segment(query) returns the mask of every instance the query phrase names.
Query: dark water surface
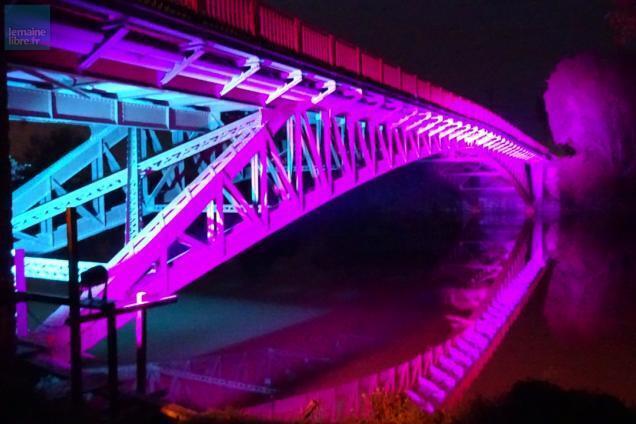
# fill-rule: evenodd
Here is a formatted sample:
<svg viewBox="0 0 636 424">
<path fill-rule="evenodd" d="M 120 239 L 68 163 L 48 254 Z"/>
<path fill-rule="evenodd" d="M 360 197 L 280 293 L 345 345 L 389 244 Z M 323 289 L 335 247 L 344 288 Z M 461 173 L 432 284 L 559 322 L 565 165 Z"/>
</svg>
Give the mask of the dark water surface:
<svg viewBox="0 0 636 424">
<path fill-rule="evenodd" d="M 161 367 L 199 378 L 210 377 L 206 383 L 162 375 L 153 384 L 167 391 L 173 400 L 200 409 L 231 404 L 247 405 L 344 383 L 409 359 L 451 336 L 459 321 L 469 319 L 489 292 L 492 282 L 473 268 L 477 262 L 495 266 L 507 256 L 519 237 L 527 217 L 522 213 L 482 211 L 479 215 L 468 215 L 455 188 L 432 174 L 426 164 L 416 164 L 363 187 L 322 208 L 217 269 L 184 290 L 177 305 L 152 311 L 149 324 L 150 347 L 149 360 Z M 538 285 L 521 314 L 464 397 L 504 393 L 517 380 L 527 378 L 545 379 L 566 387 L 605 391 L 636 403 L 636 308 L 635 283 L 636 251 L 629 237 L 602 238 L 597 223 L 568 220 L 546 226 L 547 249 L 558 263 L 551 274 Z M 123 361 L 132 364 L 134 353 L 132 326 L 122 329 L 120 346 Z M 103 344 L 94 350 L 100 356 L 104 354 Z"/>
<path fill-rule="evenodd" d="M 632 405 L 636 405 L 636 241 L 635 234 L 628 221 L 606 216 L 593 219 L 568 217 L 555 224 L 548 235 L 551 256 L 557 261 L 554 271 L 535 291 L 519 318 L 469 391 L 469 396 L 492 396 L 508 390 L 516 381 L 524 379 L 544 379 L 569 389 L 580 389 L 611 394 Z"/>
</svg>

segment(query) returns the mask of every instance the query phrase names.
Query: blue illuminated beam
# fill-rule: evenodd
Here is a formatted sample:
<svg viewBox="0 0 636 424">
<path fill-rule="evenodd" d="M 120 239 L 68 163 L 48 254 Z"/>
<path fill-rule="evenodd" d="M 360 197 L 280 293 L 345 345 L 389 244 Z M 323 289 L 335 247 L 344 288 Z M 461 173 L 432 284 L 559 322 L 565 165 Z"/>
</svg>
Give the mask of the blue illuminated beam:
<svg viewBox="0 0 636 424">
<path fill-rule="evenodd" d="M 26 278 L 30 278 L 54 281 L 68 282 L 68 261 L 66 260 L 32 257 L 24 257 L 25 275 Z M 85 271 L 91 268 L 100 265 L 104 267 L 105 263 L 85 261 L 79 261 L 78 268 L 80 274 Z M 15 275 L 16 270 L 14 265 L 11 272 Z"/>
<path fill-rule="evenodd" d="M 125 186 L 127 182 L 127 170 L 123 169 L 99 180 L 33 208 L 13 217 L 12 221 L 13 231 L 21 231 L 61 213 L 68 207 L 76 207 Z M 235 134 L 254 128 L 260 124 L 260 113 L 255 113 L 246 117 L 177 146 L 143 161 L 138 164 L 139 169 L 146 172 L 151 171 L 158 171 L 232 138 Z"/>
</svg>

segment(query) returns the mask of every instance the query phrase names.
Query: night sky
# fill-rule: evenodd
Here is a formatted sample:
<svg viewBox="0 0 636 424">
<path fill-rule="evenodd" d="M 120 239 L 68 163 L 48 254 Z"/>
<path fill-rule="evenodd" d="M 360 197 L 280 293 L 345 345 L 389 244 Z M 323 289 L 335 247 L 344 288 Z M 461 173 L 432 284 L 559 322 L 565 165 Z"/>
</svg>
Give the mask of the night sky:
<svg viewBox="0 0 636 424">
<path fill-rule="evenodd" d="M 488 1 L 468 0 L 263 0 L 263 2 L 299 17 L 306 22 L 330 32 L 429 80 L 489 107 L 535 138 L 545 140 L 550 136 L 543 113 L 543 94 L 548 76 L 560 58 L 584 51 L 603 51 L 610 46 L 610 34 L 605 17 L 611 6 L 610 1 L 594 0 L 494 0 Z"/>
</svg>

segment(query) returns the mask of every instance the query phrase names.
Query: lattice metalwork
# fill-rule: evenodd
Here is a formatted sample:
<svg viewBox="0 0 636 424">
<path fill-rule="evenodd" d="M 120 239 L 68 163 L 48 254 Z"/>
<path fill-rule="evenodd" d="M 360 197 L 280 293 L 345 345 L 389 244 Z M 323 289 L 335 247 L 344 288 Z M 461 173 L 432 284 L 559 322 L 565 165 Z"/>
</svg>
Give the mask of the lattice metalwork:
<svg viewBox="0 0 636 424">
<path fill-rule="evenodd" d="M 158 295 L 173 293 L 222 263 L 319 206 L 364 183 L 422 158 L 466 156 L 497 163 L 529 203 L 538 187 L 525 165 L 539 166 L 546 152 L 542 147 L 456 111 L 425 103 L 420 99 L 338 75 L 246 44 L 232 42 L 187 24 L 138 16 L 80 0 L 67 0 L 53 12 L 51 51 L 30 53 L 27 60 L 17 53 L 10 58 L 9 112 L 12 119 L 91 125 L 89 139 L 14 193 L 13 227 L 17 246 L 41 255 L 65 245 L 64 227 L 57 217 L 68 206 L 76 206 L 81 216 L 78 228 L 82 239 L 116 227 L 126 228 L 125 246 L 109 262 L 109 295 L 122 302 L 131 300 L 139 290 Z M 66 340 L 65 309 L 60 309 L 48 319 L 39 333 L 65 359 Z M 94 345 L 104 334 L 99 324 L 83 326 L 85 348 Z M 91 175 L 77 188 L 67 183 L 86 174 Z M 234 112 L 233 118 L 222 118 L 222 112 Z"/>
</svg>

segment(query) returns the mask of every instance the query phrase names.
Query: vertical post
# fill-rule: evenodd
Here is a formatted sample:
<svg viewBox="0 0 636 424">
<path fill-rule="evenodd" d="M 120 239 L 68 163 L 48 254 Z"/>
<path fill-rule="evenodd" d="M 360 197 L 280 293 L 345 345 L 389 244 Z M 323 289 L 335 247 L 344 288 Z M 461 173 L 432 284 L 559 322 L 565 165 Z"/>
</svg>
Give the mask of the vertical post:
<svg viewBox="0 0 636 424">
<path fill-rule="evenodd" d="M 77 213 L 75 208 L 71 207 L 66 209 L 67 250 L 68 252 L 68 264 L 69 268 L 68 273 L 69 278 L 68 285 L 69 309 L 70 340 L 71 354 L 71 395 L 74 405 L 79 405 L 82 401 L 82 382 L 81 359 L 80 309 L 80 293 L 78 272 L 77 239 Z"/>
<path fill-rule="evenodd" d="M 303 169 L 302 160 L 303 159 L 301 125 L 300 118 L 297 113 L 294 117 L 293 133 L 294 161 L 294 165 L 296 176 L 296 189 L 301 209 L 304 209 L 303 173 Z"/>
<path fill-rule="evenodd" d="M 25 272 L 25 253 L 23 249 L 16 249 L 14 257 L 15 275 L 14 274 L 15 282 L 15 289 L 19 292 L 26 292 L 27 290 Z M 26 337 L 28 334 L 28 307 L 27 302 L 21 302 L 16 305 L 16 332 L 19 337 Z"/>
<path fill-rule="evenodd" d="M 351 176 L 354 182 L 357 181 L 358 174 L 356 152 L 356 133 L 353 127 L 355 124 L 354 120 L 350 114 L 345 117 L 345 122 L 347 138 L 349 150 L 350 159 L 351 167 Z"/>
<path fill-rule="evenodd" d="M 91 175 L 92 181 L 96 181 L 104 176 L 104 168 L 103 164 L 104 152 L 104 141 L 102 138 L 99 142 L 98 147 L 99 151 L 97 157 L 91 164 Z M 100 219 L 104 220 L 106 211 L 105 210 L 105 200 L 104 196 L 100 196 L 92 201 L 92 205 Z M 94 136 L 93 132 L 90 136 Z"/>
<path fill-rule="evenodd" d="M 329 188 L 330 192 L 333 193 L 333 184 L 332 153 L 331 114 L 331 110 L 327 110 L 323 113 L 327 113 L 326 119 L 324 119 L 324 130 L 321 131 L 323 144 L 323 148 L 325 156 L 325 162 L 327 181 Z"/>
<path fill-rule="evenodd" d="M 52 219 L 46 219 L 40 223 L 40 232 L 46 234 L 46 241 L 51 247 L 54 243 L 54 237 L 53 224 Z M 49 179 L 47 191 L 45 197 L 45 201 L 49 202 L 52 198 L 51 193 L 53 190 L 52 185 L 52 181 Z"/>
<path fill-rule="evenodd" d="M 118 406 L 118 371 L 117 348 L 117 339 L 116 316 L 114 312 L 114 305 L 113 308 L 108 311 L 107 316 L 107 338 L 108 360 L 108 388 L 110 403 L 111 413 L 116 413 Z"/>
<path fill-rule="evenodd" d="M 211 201 L 206 208 L 206 223 L 207 239 L 208 243 L 212 242 L 216 237 L 216 226 L 217 228 L 216 220 L 217 222 L 216 212 L 215 201 Z"/>
<path fill-rule="evenodd" d="M 139 187 L 139 174 L 138 163 L 139 157 L 138 128 L 131 128 L 129 132 L 127 156 L 127 178 L 126 205 L 126 218 L 125 239 L 126 243 L 136 236 L 140 230 Z"/>
<path fill-rule="evenodd" d="M 394 154 L 393 143 L 394 137 L 393 130 L 390 123 L 389 122 L 386 126 L 386 135 L 387 149 L 389 158 L 389 165 L 392 169 L 394 165 Z"/>
<path fill-rule="evenodd" d="M 139 142 L 139 156 L 140 160 L 145 160 L 148 156 L 148 151 L 149 137 L 146 129 L 139 129 L 140 138 L 138 144 Z M 146 202 L 150 203 L 148 198 L 149 194 L 148 178 L 140 178 L 140 183 L 141 185 L 139 197 L 140 203 L 140 219 L 143 219 L 143 213 L 141 213 Z"/>
<path fill-rule="evenodd" d="M 223 187 L 219 191 L 215 200 L 216 213 L 215 218 L 215 237 L 219 246 L 219 251 L 221 255 L 225 255 L 225 232 L 224 225 L 225 221 L 224 214 L 224 202 Z"/>
<path fill-rule="evenodd" d="M 316 150 L 319 156 L 320 156 L 322 150 L 321 146 L 322 134 L 323 133 L 322 112 L 318 111 L 315 116 L 316 122 Z M 321 172 L 325 172 L 322 169 Z"/>
<path fill-rule="evenodd" d="M 290 181 L 292 181 L 293 169 L 294 149 L 293 144 L 294 146 L 293 140 L 294 134 L 293 121 L 291 118 L 287 120 L 286 127 L 286 133 L 287 145 L 286 156 L 287 170 L 288 176 Z"/>
<path fill-rule="evenodd" d="M 255 205 L 258 203 L 259 199 L 259 159 L 258 155 L 254 155 L 251 159 L 250 163 L 251 189 L 251 196 L 252 204 Z"/>
<path fill-rule="evenodd" d="M 340 135 L 340 140 L 342 141 L 342 145 L 344 146 L 343 158 L 341 159 L 345 160 L 347 159 L 346 155 L 350 155 L 347 150 L 346 126 L 346 117 L 342 116 L 341 119 L 337 117 L 336 119 L 337 127 L 337 131 L 339 131 Z M 350 160 L 348 161 L 351 163 Z M 353 168 L 353 163 L 352 165 Z"/>
<path fill-rule="evenodd" d="M 137 311 L 136 322 L 136 358 L 137 388 L 136 386 L 137 393 L 142 395 L 146 393 L 147 367 L 147 311 L 145 308 Z M 143 298 L 144 292 L 139 292 L 136 299 L 137 303 L 143 302 Z"/>
<path fill-rule="evenodd" d="M 259 200 L 261 220 L 266 227 L 269 227 L 268 193 L 269 189 L 268 185 L 267 148 L 267 144 L 263 142 L 263 146 L 258 154 L 257 167 L 260 166 L 259 175 L 260 180 L 259 183 Z"/>
<path fill-rule="evenodd" d="M 370 151 L 372 166 L 372 171 L 374 175 L 377 174 L 377 153 L 376 134 L 377 126 L 375 121 L 369 119 L 367 126 L 367 132 L 369 139 Z"/>
</svg>

